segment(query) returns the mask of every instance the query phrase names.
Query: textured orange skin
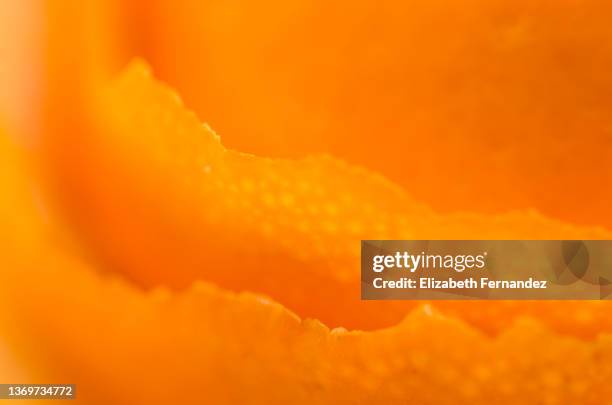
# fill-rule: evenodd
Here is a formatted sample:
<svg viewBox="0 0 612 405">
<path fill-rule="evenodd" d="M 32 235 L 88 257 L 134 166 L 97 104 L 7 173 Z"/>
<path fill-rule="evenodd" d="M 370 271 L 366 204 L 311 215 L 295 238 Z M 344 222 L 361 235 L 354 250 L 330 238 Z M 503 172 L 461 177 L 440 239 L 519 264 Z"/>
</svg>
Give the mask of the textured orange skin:
<svg viewBox="0 0 612 405">
<path fill-rule="evenodd" d="M 5 171 L 0 172 L 1 198 L 2 219 L 21 231 L 17 235 L 1 233 L 6 271 L 0 272 L 0 313 L 4 334 L 27 355 L 33 368 L 43 369 L 55 379 L 75 381 L 83 388 L 83 403 L 202 403 L 202 390 L 211 403 L 405 403 L 408 398 L 416 403 L 600 403 L 610 396 L 611 359 L 610 324 L 606 303 L 498 303 L 489 306 L 449 303 L 444 313 L 455 312 L 484 330 L 498 332 L 494 339 L 454 318 L 449 319 L 429 309 L 417 311 L 398 326 L 378 332 L 331 332 L 316 321 L 302 321 L 279 306 L 252 295 L 234 295 L 201 282 L 187 292 L 145 292 L 91 273 L 95 270 L 119 270 L 152 285 L 162 278 L 172 285 L 174 280 L 196 274 L 188 267 L 175 275 L 157 274 L 151 280 L 143 270 L 157 254 L 165 264 L 170 257 L 161 244 L 138 246 L 130 254 L 121 241 L 154 242 L 165 229 L 156 220 L 192 224 L 194 211 L 180 212 L 186 205 L 162 205 L 161 201 L 175 200 L 163 191 L 188 191 L 190 186 L 173 183 L 184 168 L 172 161 L 153 167 L 153 174 L 143 164 L 158 161 L 156 155 L 129 156 L 142 133 L 130 133 L 125 145 L 102 130 L 91 144 L 77 146 L 69 141 L 88 139 L 78 121 L 87 121 L 87 110 L 81 107 L 83 100 L 66 90 L 66 75 L 75 80 L 75 88 L 88 92 L 86 69 L 69 70 L 70 64 L 56 63 L 53 71 L 56 95 L 68 103 L 50 106 L 54 131 L 67 137 L 50 142 L 73 159 L 62 163 L 62 171 L 69 175 L 58 180 L 73 206 L 84 240 L 92 242 L 109 234 L 108 242 L 88 245 L 106 265 L 91 267 L 56 245 L 42 224 L 20 223 L 20 219 L 40 219 L 28 193 L 10 198 L 22 179 L 11 182 Z M 466 228 L 483 237 L 504 232 L 542 237 L 607 237 L 607 232 L 580 228 L 546 220 L 533 213 L 519 213 L 496 219 L 475 214 L 439 218 L 418 205 L 410 205 L 414 228 L 447 229 L 448 235 L 465 235 Z M 339 179 L 348 189 L 362 184 L 362 171 L 326 159 L 313 159 L 304 166 L 331 168 L 319 176 Z M 364 174 L 368 199 L 372 190 L 386 190 L 379 203 L 394 206 L 408 197 L 385 181 Z M 157 117 L 171 112 L 128 107 L 109 114 L 120 121 L 123 114 Z M 161 156 L 192 148 L 181 143 L 159 149 Z M 94 158 L 98 152 L 100 160 L 84 161 L 77 159 L 80 146 Z M 128 174 L 113 175 L 113 160 L 118 158 Z M 390 309 L 391 321 L 408 312 L 408 308 Z M 532 313 L 537 321 L 522 321 L 511 327 L 512 320 Z M 268 166 L 257 159 L 255 164 L 236 167 L 263 170 Z M 177 246 L 168 246 L 180 264 L 185 260 Z M 128 86 L 127 99 L 138 98 L 140 93 Z M 99 218 L 92 216 L 91 206 L 103 209 Z M 201 236 L 187 229 L 187 237 L 195 236 L 196 248 Z M 109 255 L 112 245 L 122 248 L 117 256 Z M 172 143 L 173 130 L 160 138 Z M 269 290 L 280 298 L 287 292 L 277 289 Z M 169 173 L 160 176 L 159 168 L 173 168 Z M 64 316 L 54 318 L 40 315 L 53 312 Z M 342 320 L 341 312 L 324 315 Z M 198 140 L 201 130 L 187 132 Z M 81 39 L 87 44 L 86 37 L 68 36 L 64 39 Z M 561 334 L 549 332 L 542 324 L 550 326 Z M 577 340 L 566 334 L 595 339 Z M 12 168 L 3 154 L 0 162 Z M 135 385 L 149 390 L 129 391 Z M 63 118 L 76 116 L 77 120 L 62 122 Z M 180 195 L 193 203 L 194 195 Z M 132 269 L 125 266 L 129 261 L 137 265 Z M 187 114 L 180 107 L 179 118 Z M 227 201 L 220 200 L 225 211 Z M 303 165 L 289 162 L 290 167 Z"/>
<path fill-rule="evenodd" d="M 136 31 L 135 54 L 146 57 L 161 78 L 176 87 L 187 103 L 222 135 L 227 147 L 268 156 L 303 156 L 322 151 L 380 172 L 435 209 L 444 211 L 465 210 L 489 212 L 534 208 L 550 216 L 577 223 L 612 227 L 612 187 L 612 145 L 610 138 L 612 35 L 608 19 L 612 7 L 604 1 L 544 0 L 419 0 L 382 2 L 363 0 L 346 2 L 265 0 L 261 1 L 152 1 L 132 3 L 130 26 Z"/>
<path fill-rule="evenodd" d="M 447 318 L 425 306 L 415 311 L 393 328 L 372 332 L 349 332 L 339 329 L 331 331 L 317 321 L 303 321 L 277 304 L 255 294 L 233 294 L 199 281 L 187 290 L 173 294 L 163 288 L 144 293 L 111 276 L 101 276 L 63 244 L 37 208 L 30 192 L 30 182 L 13 158 L 13 152 L 0 137 L 0 162 L 8 164 L 0 172 L 0 222 L 13 221 L 22 232 L 0 232 L 0 242 L 9 248 L 3 254 L 3 270 L 0 274 L 0 320 L 3 336 L 39 377 L 30 381 L 71 381 L 79 386 L 77 403 L 96 404 L 241 403 L 264 404 L 311 403 L 331 404 L 404 403 L 408 400 L 420 404 L 542 404 L 600 404 L 612 395 L 609 382 L 612 375 L 612 336 L 604 333 L 594 340 L 585 341 L 548 331 L 539 321 L 520 319 L 493 339 L 455 319 Z M 588 314 L 592 307 L 581 308 Z"/>
<path fill-rule="evenodd" d="M 218 137 L 183 106 L 176 95 L 163 85 L 153 83 L 146 67 L 136 63 L 103 95 L 96 111 L 98 127 L 88 138 L 80 137 L 72 141 L 79 153 L 60 160 L 69 166 L 60 171 L 67 173 L 63 189 L 70 190 L 72 213 L 97 258 L 109 268 L 122 272 L 141 285 L 183 288 L 195 280 L 210 280 L 223 287 L 237 291 L 252 290 L 267 294 L 302 316 L 319 319 L 331 326 L 372 329 L 394 325 L 414 306 L 414 302 L 368 302 L 359 300 L 359 240 L 364 239 L 454 238 L 531 239 L 562 238 L 605 239 L 611 235 L 602 229 L 573 227 L 527 212 L 494 217 L 471 214 L 437 215 L 414 201 L 397 187 L 378 176 L 327 157 L 315 157 L 297 161 L 259 158 L 224 149 Z M 482 304 L 468 303 L 435 303 L 436 307 L 459 316 L 489 332 L 499 332 L 519 314 L 533 314 L 560 331 L 591 337 L 599 331 L 612 329 L 607 306 L 601 303 L 531 303 L 507 302 Z M 68 170 L 75 163 L 79 171 Z"/>
</svg>

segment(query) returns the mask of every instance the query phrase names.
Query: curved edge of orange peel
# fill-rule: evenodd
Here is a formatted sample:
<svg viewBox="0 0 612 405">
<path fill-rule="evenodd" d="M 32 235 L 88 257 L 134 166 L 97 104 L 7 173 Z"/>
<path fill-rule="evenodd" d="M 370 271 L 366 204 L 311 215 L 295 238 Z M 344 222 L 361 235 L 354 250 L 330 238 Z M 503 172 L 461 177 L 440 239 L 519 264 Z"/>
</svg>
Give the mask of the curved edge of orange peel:
<svg viewBox="0 0 612 405">
<path fill-rule="evenodd" d="M 329 325 L 363 329 L 376 329 L 397 324 L 415 304 L 408 302 L 361 302 L 359 295 L 359 239 L 449 238 L 534 239 L 562 238 L 607 239 L 611 234 L 602 228 L 582 228 L 546 218 L 533 211 L 491 216 L 466 213 L 439 215 L 414 200 L 403 190 L 380 175 L 329 157 L 314 157 L 297 160 L 263 158 L 226 149 L 217 135 L 183 104 L 179 96 L 171 87 L 154 79 L 150 69 L 144 62 L 136 60 L 102 93 L 94 117 L 98 131 L 86 138 L 78 131 L 69 141 L 85 150 L 75 158 L 62 160 L 69 190 L 81 188 L 82 194 L 74 196 L 74 211 L 81 214 L 81 231 L 107 268 L 124 274 L 145 287 L 164 285 L 175 288 L 185 288 L 194 280 L 203 279 L 236 291 L 253 290 L 271 296 L 302 316 L 320 319 Z M 576 330 L 576 334 L 592 336 L 601 330 L 612 330 L 601 307 L 594 304 L 559 304 L 558 310 L 546 302 L 538 305 L 497 303 L 491 307 L 500 310 L 487 315 L 508 322 L 507 317 L 526 313 L 546 320 L 559 331 Z M 507 325 L 481 318 L 477 303 L 435 304 L 446 313 L 453 313 L 490 332 L 496 333 Z M 588 323 L 582 314 L 585 310 L 593 313 Z M 317 291 L 317 300 L 310 299 L 308 291 Z M 56 141 L 57 146 L 62 152 L 66 143 Z"/>
<path fill-rule="evenodd" d="M 46 360 L 48 367 L 81 385 L 84 399 L 96 394 L 101 403 L 167 403 L 171 401 L 195 402 L 201 389 L 205 389 L 205 398 L 213 403 L 251 401 L 273 403 L 312 401 L 319 403 L 362 403 L 369 400 L 399 403 L 409 397 L 419 403 L 438 403 L 453 399 L 473 403 L 495 399 L 507 404 L 528 397 L 534 400 L 578 401 L 585 404 L 595 403 L 610 392 L 608 379 L 612 374 L 612 335 L 604 333 L 591 342 L 553 333 L 537 321 L 521 319 L 495 337 L 489 337 L 458 319 L 445 316 L 426 305 L 413 310 L 396 327 L 370 332 L 331 330 L 316 320 L 302 320 L 280 304 L 256 294 L 228 292 L 208 283 L 197 282 L 184 292 L 174 293 L 164 289 L 142 292 L 115 277 L 97 275 L 72 260 L 53 254 L 41 260 L 46 265 L 26 274 L 39 282 L 9 297 L 15 325 L 38 332 L 35 341 L 41 349 L 39 360 Z M 101 383 L 105 386 L 100 392 L 87 390 Z M 147 386 L 148 390 L 135 392 L 127 388 Z M 41 316 L 42 311 L 62 316 Z M 23 283 L 23 274 L 13 282 Z"/>
</svg>

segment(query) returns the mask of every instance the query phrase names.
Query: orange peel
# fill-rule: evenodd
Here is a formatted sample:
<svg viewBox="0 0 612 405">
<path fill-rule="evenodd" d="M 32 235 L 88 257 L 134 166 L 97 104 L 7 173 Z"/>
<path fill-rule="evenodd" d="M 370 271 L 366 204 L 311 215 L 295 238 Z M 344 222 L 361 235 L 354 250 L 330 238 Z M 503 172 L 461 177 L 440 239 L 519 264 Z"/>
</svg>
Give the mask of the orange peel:
<svg viewBox="0 0 612 405">
<path fill-rule="evenodd" d="M 440 303 L 359 303 L 354 278 L 355 245 L 360 237 L 434 237 L 609 238 L 609 230 L 581 227 L 547 219 L 532 211 L 493 216 L 478 214 L 440 215 L 416 202 L 398 187 L 376 175 L 329 158 L 310 158 L 298 161 L 269 160 L 231 152 L 182 105 L 167 87 L 153 81 L 143 64 L 135 64 L 91 112 L 83 104 L 96 74 L 80 67 L 74 51 L 60 48 L 76 39 L 80 51 L 89 49 L 90 35 L 67 35 L 62 24 L 53 24 L 60 36 L 52 43 L 52 86 L 47 106 L 53 162 L 61 177 L 52 181 L 64 187 L 66 208 L 96 260 L 90 260 L 59 241 L 49 219 L 41 213 L 30 173 L 21 172 L 16 151 L 0 136 L 0 195 L 0 239 L 5 249 L 0 277 L 0 335 L 30 369 L 33 381 L 71 381 L 80 386 L 78 402 L 89 403 L 330 403 L 509 403 L 571 403 L 598 404 L 611 395 L 612 339 L 607 302 L 560 302 Z M 301 186 L 284 182 L 293 178 L 320 181 L 324 191 L 306 188 L 303 198 L 317 210 L 301 225 L 302 214 L 291 211 L 285 193 Z M 317 291 L 320 303 L 286 289 L 285 279 L 318 280 L 332 283 Z M 89 26 L 79 18 L 79 4 L 66 3 L 52 17 Z M 327 207 L 329 194 L 338 195 L 342 188 L 359 199 L 356 206 Z M 212 259 L 246 252 L 245 261 L 222 262 L 224 273 L 204 265 L 208 253 Z M 395 326 L 371 332 L 332 330 L 308 316 L 320 318 L 327 324 L 368 328 Z M 609 224 L 609 212 L 596 209 L 578 219 Z M 248 207 L 237 205 L 221 189 L 238 187 Z M 96 45 L 83 54 L 93 67 L 103 66 Z M 258 259 L 270 252 L 269 280 L 262 280 Z M 69 71 L 78 77 L 68 91 L 60 79 Z M 515 195 L 495 208 L 524 204 L 523 197 Z M 266 184 L 243 185 L 242 177 L 265 178 Z M 562 218 L 570 218 L 576 204 L 561 207 Z M 330 309 L 325 294 L 344 304 Z M 248 130 L 229 133 L 247 140 Z M 231 293 L 224 287 L 258 292 Z M 219 175 L 220 185 L 203 181 Z M 253 108 L 258 104 L 245 97 L 244 105 Z M 344 218 L 371 224 L 356 226 Z M 95 120 L 94 127 L 85 127 L 88 117 Z M 249 206 L 261 212 L 251 218 Z M 592 182 L 608 178 L 605 171 Z M 251 273 L 226 272 L 247 269 Z"/>
<path fill-rule="evenodd" d="M 140 40 L 132 54 L 142 56 L 154 66 L 158 76 L 175 87 L 189 105 L 219 132 L 229 147 L 269 156 L 295 157 L 324 152 L 380 172 L 434 209 L 446 212 L 460 210 L 493 213 L 532 208 L 570 223 L 612 226 L 610 184 L 612 180 L 609 105 L 612 32 L 607 17 L 611 6 L 598 0 L 549 2 L 545 0 L 490 1 L 486 0 L 415 0 L 408 2 L 340 1 L 295 1 L 290 3 L 278 0 L 213 2 L 152 0 L 130 3 L 132 36 Z"/>
<path fill-rule="evenodd" d="M 328 157 L 315 157 L 299 160 L 266 159 L 225 149 L 216 135 L 183 106 L 176 94 L 163 84 L 155 82 L 145 64 L 136 61 L 101 97 L 94 114 L 96 122 L 91 136 L 72 139 L 79 153 L 60 160 L 62 173 L 68 173 L 62 190 L 72 190 L 70 206 L 80 234 L 85 237 L 100 262 L 143 286 L 185 287 L 195 280 L 208 280 L 235 291 L 253 290 L 269 295 L 300 315 L 319 319 L 329 325 L 363 329 L 386 327 L 398 323 L 413 306 L 413 302 L 363 302 L 359 295 L 359 239 L 454 238 L 540 239 L 557 238 L 607 239 L 610 232 L 600 228 L 583 228 L 547 219 L 532 211 L 493 216 L 474 214 L 439 215 L 412 199 L 398 187 L 375 174 Z M 593 336 L 599 331 L 612 329 L 605 304 L 595 302 L 535 303 L 516 302 L 480 303 L 437 303 L 436 307 L 458 316 L 491 333 L 499 332 L 518 316 L 526 314 L 540 318 L 554 329 L 582 336 Z"/>
<path fill-rule="evenodd" d="M 428 306 L 415 310 L 396 327 L 374 332 L 351 332 L 341 329 L 330 330 L 317 321 L 303 321 L 280 305 L 256 294 L 233 294 L 201 281 L 184 291 L 174 293 L 162 288 L 145 293 L 112 276 L 99 274 L 72 253 L 52 241 L 30 192 L 28 178 L 12 164 L 12 170 L 0 172 L 1 201 L 12 204 L 0 204 L 0 218 L 34 219 L 22 225 L 41 237 L 38 244 L 29 239 L 28 250 L 7 250 L 3 256 L 6 271 L 0 273 L 0 319 L 5 335 L 33 360 L 38 372 L 78 384 L 78 402 L 87 403 L 212 403 L 404 403 L 408 399 L 422 404 L 467 403 L 571 403 L 596 404 L 611 394 L 609 380 L 612 375 L 612 337 L 606 333 L 589 342 L 551 332 L 538 321 L 520 320 L 492 338 L 456 319 L 448 318 Z M 1 162 L 12 161 L 4 143 L 0 143 Z M 2 241 L 21 238 L 1 232 Z M 15 216 L 15 207 L 21 207 L 23 215 Z"/>
</svg>

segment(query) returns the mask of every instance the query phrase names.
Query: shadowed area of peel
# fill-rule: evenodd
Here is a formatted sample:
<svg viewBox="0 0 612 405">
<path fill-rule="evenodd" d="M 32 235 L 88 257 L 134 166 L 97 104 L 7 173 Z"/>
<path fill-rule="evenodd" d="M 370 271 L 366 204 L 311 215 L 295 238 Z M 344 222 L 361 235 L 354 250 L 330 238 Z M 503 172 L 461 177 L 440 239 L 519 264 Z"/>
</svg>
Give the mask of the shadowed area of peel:
<svg viewBox="0 0 612 405">
<path fill-rule="evenodd" d="M 603 229 L 578 227 L 544 218 L 533 212 L 518 212 L 497 216 L 470 214 L 437 215 L 380 176 L 329 157 L 315 157 L 298 160 L 266 159 L 225 149 L 216 135 L 185 107 L 173 91 L 153 79 L 147 66 L 135 61 L 107 91 L 102 91 L 96 113 L 96 129 L 89 137 L 75 137 L 79 152 L 61 159 L 62 173 L 68 173 L 63 190 L 69 190 L 71 213 L 78 229 L 101 264 L 145 287 L 162 286 L 180 289 L 202 279 L 234 291 L 253 291 L 270 296 L 303 317 L 316 318 L 329 325 L 368 330 L 397 324 L 416 304 L 412 302 L 368 302 L 360 300 L 359 251 L 360 239 L 564 239 L 605 239 L 611 236 Z M 520 315 L 531 315 L 563 333 L 590 336 L 612 328 L 606 313 L 609 306 L 600 302 L 526 302 L 508 303 L 446 302 L 434 306 L 463 318 L 487 332 L 497 333 Z"/>
</svg>

